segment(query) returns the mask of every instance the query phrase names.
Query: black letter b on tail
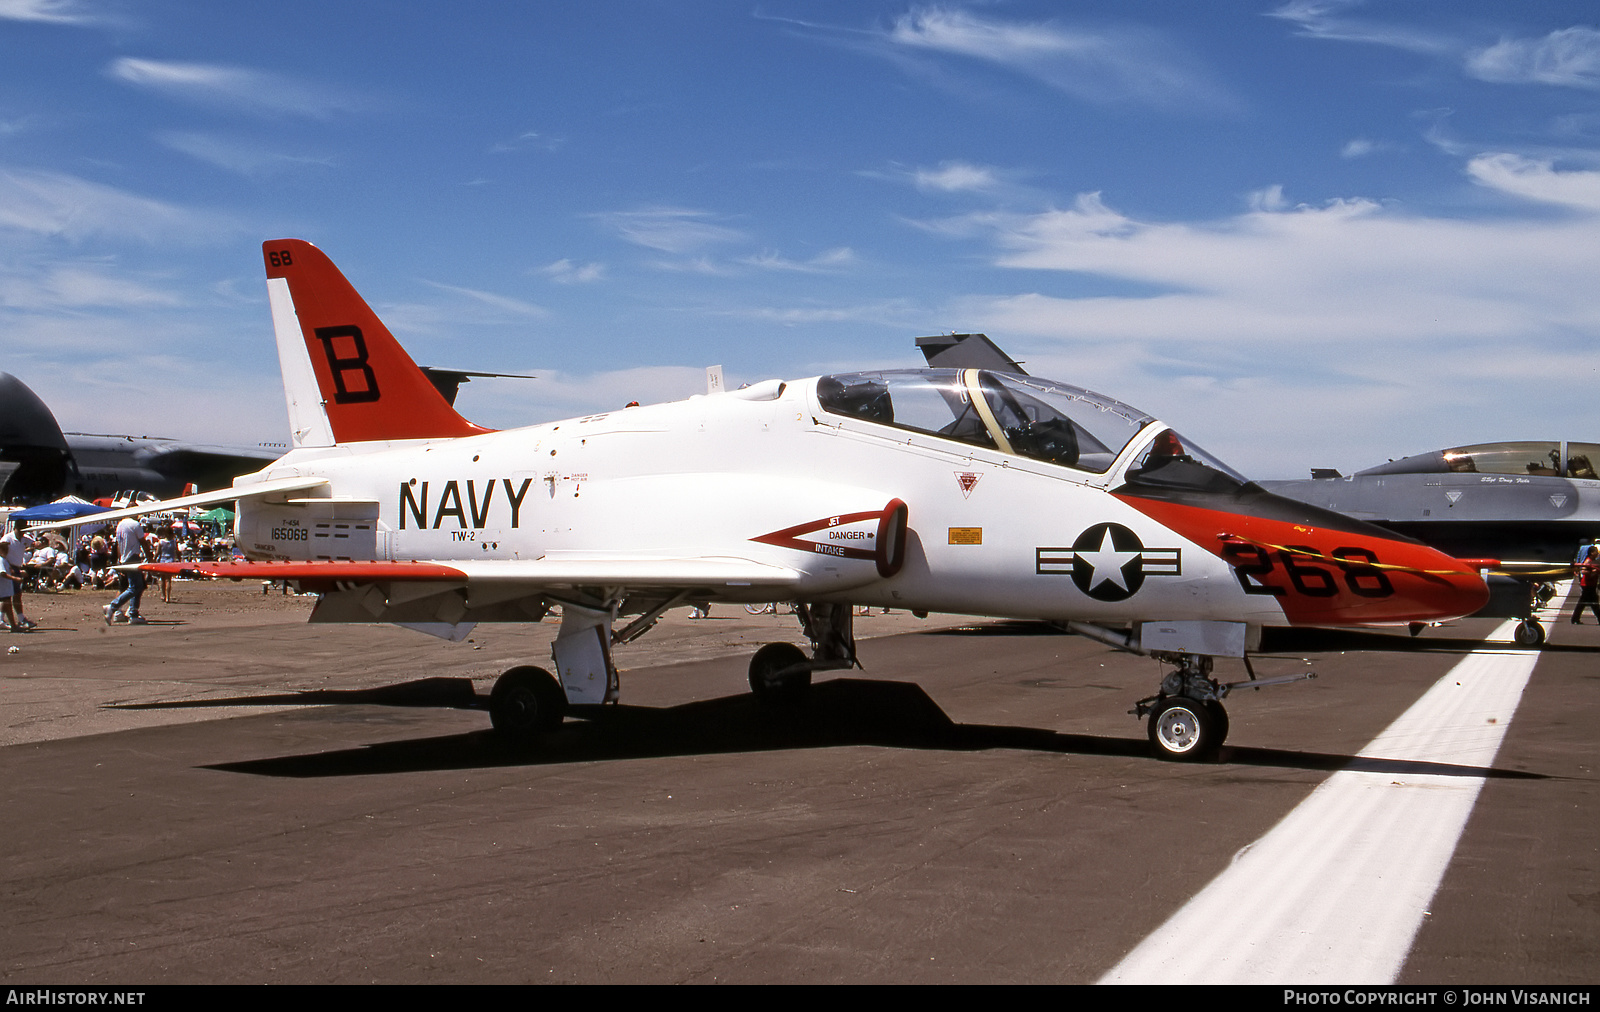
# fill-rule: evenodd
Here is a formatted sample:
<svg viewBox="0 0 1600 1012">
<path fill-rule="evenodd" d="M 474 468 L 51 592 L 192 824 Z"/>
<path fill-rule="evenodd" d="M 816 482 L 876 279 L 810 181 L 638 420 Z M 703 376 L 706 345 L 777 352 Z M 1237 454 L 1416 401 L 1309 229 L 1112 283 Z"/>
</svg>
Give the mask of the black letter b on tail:
<svg viewBox="0 0 1600 1012">
<path fill-rule="evenodd" d="M 315 328 L 315 335 L 322 343 L 335 388 L 334 401 L 341 404 L 378 401 L 380 395 L 376 377 L 368 361 L 368 352 L 361 330 L 353 325 Z M 341 356 L 335 348 L 335 341 L 340 338 L 348 338 L 353 346 L 353 355 Z M 361 379 L 357 389 L 352 389 L 346 378 L 348 373 L 359 373 Z"/>
</svg>

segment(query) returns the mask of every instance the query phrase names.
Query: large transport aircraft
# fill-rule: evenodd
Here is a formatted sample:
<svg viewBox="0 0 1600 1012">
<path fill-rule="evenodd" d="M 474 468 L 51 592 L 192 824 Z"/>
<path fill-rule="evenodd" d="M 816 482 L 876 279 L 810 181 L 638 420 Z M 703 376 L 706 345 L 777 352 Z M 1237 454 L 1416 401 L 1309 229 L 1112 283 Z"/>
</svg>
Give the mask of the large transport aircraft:
<svg viewBox="0 0 1600 1012">
<path fill-rule="evenodd" d="M 1136 703 L 1158 757 L 1212 758 L 1227 734 L 1226 685 L 1211 677 L 1215 657 L 1249 658 L 1265 626 L 1382 626 L 1445 621 L 1478 610 L 1488 593 L 1475 568 L 1392 532 L 1262 491 L 1148 414 L 1085 389 L 1025 375 L 977 368 L 872 371 L 758 383 L 738 390 L 498 432 L 469 423 L 447 404 L 333 263 L 312 244 L 284 238 L 262 246 L 294 442 L 288 455 L 226 489 L 104 516 L 238 500 L 237 536 L 248 562 L 144 564 L 148 572 L 287 580 L 320 594 L 311 622 L 395 622 L 459 640 L 475 622 L 535 622 L 560 607 L 553 673 L 519 666 L 499 677 L 487 705 L 497 732 L 532 741 L 589 707 L 619 698 L 613 647 L 639 637 L 669 608 L 720 602 L 794 601 L 811 652 L 783 642 L 762 646 L 749 665 L 750 688 L 763 705 L 787 706 L 804 696 L 814 673 L 858 667 L 851 605 L 1051 621 L 1114 646 L 1174 664 L 1154 695 Z"/>
</svg>

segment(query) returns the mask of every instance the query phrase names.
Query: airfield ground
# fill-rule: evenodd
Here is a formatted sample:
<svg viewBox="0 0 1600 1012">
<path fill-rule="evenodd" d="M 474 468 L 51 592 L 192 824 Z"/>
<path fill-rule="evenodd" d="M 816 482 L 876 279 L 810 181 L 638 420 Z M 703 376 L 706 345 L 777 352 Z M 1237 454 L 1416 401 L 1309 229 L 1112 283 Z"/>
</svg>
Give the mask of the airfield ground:
<svg viewBox="0 0 1600 1012">
<path fill-rule="evenodd" d="M 1178 765 L 1151 760 L 1130 703 L 1155 689 L 1158 666 L 1040 626 L 889 615 L 858 619 L 864 670 L 820 681 L 802 713 L 778 720 L 757 711 L 744 685 L 749 654 L 768 639 L 799 639 L 791 620 L 720 607 L 700 622 L 677 613 L 619 654 L 624 699 L 604 723 L 570 722 L 541 754 L 510 751 L 491 736 L 486 712 L 450 707 L 452 682 L 398 689 L 380 706 L 348 694 L 431 678 L 470 679 L 482 695 L 505 667 L 544 662 L 556 625 L 481 626 L 459 645 L 384 626 L 305 626 L 310 602 L 243 584 L 178 583 L 172 605 L 146 593 L 147 627 L 106 627 L 97 609 L 110 595 L 78 592 L 27 598 L 40 632 L 0 638 L 0 682 L 1 975 L 7 983 L 320 982 L 1090 982 L 1099 978 L 1474 650 L 1497 622 L 1471 620 L 1418 637 L 1317 634 L 1278 637 L 1255 663 L 1261 677 L 1315 668 L 1317 680 L 1234 695 L 1230 743 L 1217 765 Z M 1379 768 L 1397 781 L 1442 773 L 1482 778 L 1484 786 L 1398 978 L 1401 983 L 1591 983 L 1600 978 L 1600 794 L 1594 728 L 1600 726 L 1600 628 L 1556 623 L 1491 770 Z M 310 689 L 346 693 L 334 705 L 273 707 L 260 698 Z"/>
</svg>

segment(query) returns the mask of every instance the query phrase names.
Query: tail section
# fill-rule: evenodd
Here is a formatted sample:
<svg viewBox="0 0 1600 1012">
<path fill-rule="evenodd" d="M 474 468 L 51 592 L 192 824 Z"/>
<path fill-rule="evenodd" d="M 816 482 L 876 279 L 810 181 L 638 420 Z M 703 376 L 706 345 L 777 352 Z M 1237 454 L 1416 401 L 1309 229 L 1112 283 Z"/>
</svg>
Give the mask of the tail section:
<svg viewBox="0 0 1600 1012">
<path fill-rule="evenodd" d="M 472 424 L 455 412 L 339 270 L 319 249 L 303 240 L 283 239 L 263 243 L 269 294 L 295 447 L 314 447 L 361 441 L 458 437 L 493 431 Z"/>
</svg>

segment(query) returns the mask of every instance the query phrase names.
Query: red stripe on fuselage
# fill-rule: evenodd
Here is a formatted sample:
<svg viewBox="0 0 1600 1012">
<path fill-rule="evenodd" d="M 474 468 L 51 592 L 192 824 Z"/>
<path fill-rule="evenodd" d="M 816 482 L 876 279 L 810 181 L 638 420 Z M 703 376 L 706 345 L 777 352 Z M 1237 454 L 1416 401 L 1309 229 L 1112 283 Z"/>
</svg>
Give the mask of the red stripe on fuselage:
<svg viewBox="0 0 1600 1012">
<path fill-rule="evenodd" d="M 1275 598 L 1289 624 L 1318 626 L 1387 625 L 1445 620 L 1477 612 L 1487 601 L 1488 589 L 1475 569 L 1417 542 L 1376 538 L 1366 534 L 1118 493 L 1117 498 L 1229 563 L 1245 593 Z"/>
</svg>

